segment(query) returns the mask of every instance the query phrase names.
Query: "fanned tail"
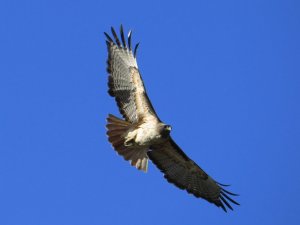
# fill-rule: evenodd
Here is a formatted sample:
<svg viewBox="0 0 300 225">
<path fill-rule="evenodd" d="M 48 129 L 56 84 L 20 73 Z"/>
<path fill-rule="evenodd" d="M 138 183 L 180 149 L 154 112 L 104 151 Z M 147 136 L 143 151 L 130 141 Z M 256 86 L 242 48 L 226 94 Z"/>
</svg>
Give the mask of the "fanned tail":
<svg viewBox="0 0 300 225">
<path fill-rule="evenodd" d="M 119 155 L 123 156 L 124 160 L 130 161 L 131 165 L 136 167 L 139 170 L 141 170 L 147 173 L 148 163 L 147 149 L 143 149 L 133 146 L 126 146 L 124 145 L 125 139 L 125 137 L 129 129 L 131 128 L 132 124 L 124 120 L 118 118 L 113 115 L 109 114 L 108 118 L 107 119 L 107 126 L 106 124 L 108 138 L 110 142 Z"/>
</svg>

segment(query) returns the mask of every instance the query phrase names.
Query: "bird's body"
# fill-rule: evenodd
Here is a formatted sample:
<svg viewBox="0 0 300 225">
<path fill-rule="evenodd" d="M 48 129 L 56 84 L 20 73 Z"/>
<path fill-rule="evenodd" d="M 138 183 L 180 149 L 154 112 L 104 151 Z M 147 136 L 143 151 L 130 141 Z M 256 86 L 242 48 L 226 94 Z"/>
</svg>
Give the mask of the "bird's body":
<svg viewBox="0 0 300 225">
<path fill-rule="evenodd" d="M 109 74 L 109 94 L 115 98 L 120 111 L 124 118 L 124 120 L 111 115 L 107 119 L 107 135 L 115 150 L 139 170 L 147 171 L 149 158 L 164 173 L 164 177 L 170 182 L 192 194 L 197 197 L 201 197 L 214 204 L 226 210 L 225 204 L 228 208 L 232 209 L 228 201 L 239 204 L 232 199 L 227 195 L 236 195 L 222 188 L 222 185 L 215 181 L 209 176 L 193 161 L 186 155 L 174 141 L 170 135 L 171 127 L 162 122 L 157 115 L 148 97 L 137 65 L 136 56 L 137 44 L 133 52 L 131 46 L 131 32 L 129 32 L 127 42 L 126 42 L 122 26 L 120 30 L 121 38 L 121 42 L 114 29 L 111 29 L 115 41 L 106 32 L 108 52 L 107 70 Z"/>
<path fill-rule="evenodd" d="M 132 145 L 143 146 L 148 147 L 148 148 L 152 145 L 158 144 L 166 140 L 163 139 L 169 137 L 163 134 L 166 134 L 168 130 L 165 130 L 165 124 L 154 121 L 150 121 L 150 122 L 141 123 L 140 125 L 129 131 L 127 135 L 125 137 L 125 145 L 129 146 L 131 145 L 126 143 L 130 143 L 131 139 L 132 141 Z"/>
</svg>

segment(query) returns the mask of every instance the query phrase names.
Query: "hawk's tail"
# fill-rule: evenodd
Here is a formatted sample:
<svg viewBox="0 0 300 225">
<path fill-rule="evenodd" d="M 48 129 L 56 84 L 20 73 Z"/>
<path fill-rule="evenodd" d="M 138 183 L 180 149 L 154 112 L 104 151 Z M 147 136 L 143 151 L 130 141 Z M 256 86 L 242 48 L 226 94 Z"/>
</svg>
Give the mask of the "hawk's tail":
<svg viewBox="0 0 300 225">
<path fill-rule="evenodd" d="M 132 124 L 124 120 L 118 118 L 113 115 L 109 114 L 108 118 L 107 119 L 107 126 L 106 124 L 108 138 L 112 145 L 119 155 L 122 155 L 125 160 L 130 161 L 132 166 L 134 166 L 138 169 L 147 172 L 148 162 L 147 149 L 144 149 L 138 148 L 134 146 L 126 146 L 124 145 L 125 137 L 126 134 L 131 125 Z"/>
</svg>

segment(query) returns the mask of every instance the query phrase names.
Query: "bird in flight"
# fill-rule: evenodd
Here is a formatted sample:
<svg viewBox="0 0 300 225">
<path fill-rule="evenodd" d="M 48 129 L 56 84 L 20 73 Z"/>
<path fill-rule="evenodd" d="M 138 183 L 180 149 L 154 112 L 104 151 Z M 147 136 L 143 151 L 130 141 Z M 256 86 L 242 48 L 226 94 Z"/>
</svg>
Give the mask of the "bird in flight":
<svg viewBox="0 0 300 225">
<path fill-rule="evenodd" d="M 220 207 L 227 213 L 227 208 L 233 210 L 231 204 L 240 205 L 229 196 L 235 196 L 237 195 L 224 189 L 226 185 L 218 183 L 212 178 L 184 153 L 182 149 L 177 145 L 170 135 L 171 130 L 171 126 L 161 121 L 149 99 L 139 70 L 136 58 L 138 44 L 133 48 L 131 43 L 132 33 L 130 30 L 126 38 L 121 24 L 120 31 L 120 40 L 113 26 L 111 29 L 112 37 L 105 32 L 108 54 L 107 65 L 109 94 L 115 98 L 118 108 L 124 119 L 121 119 L 113 115 L 109 114 L 107 120 L 107 131 L 108 139 L 118 154 L 139 170 L 147 172 L 149 158 L 153 162 L 164 175 L 168 182 L 172 183 L 179 188 L 184 190 L 198 198 L 202 198 Z"/>
</svg>

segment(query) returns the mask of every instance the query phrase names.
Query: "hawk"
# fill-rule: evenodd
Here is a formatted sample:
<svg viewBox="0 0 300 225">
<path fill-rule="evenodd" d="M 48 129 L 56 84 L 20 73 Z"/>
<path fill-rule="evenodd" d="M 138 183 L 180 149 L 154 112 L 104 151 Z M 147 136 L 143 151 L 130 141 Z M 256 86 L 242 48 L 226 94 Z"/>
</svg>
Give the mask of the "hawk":
<svg viewBox="0 0 300 225">
<path fill-rule="evenodd" d="M 220 207 L 227 213 L 227 208 L 233 210 L 231 203 L 238 205 L 240 204 L 228 196 L 235 196 L 237 195 L 224 189 L 225 185 L 218 183 L 212 178 L 184 153 L 182 149 L 177 145 L 170 135 L 171 126 L 161 121 L 149 99 L 138 66 L 136 56 L 138 44 L 132 49 L 131 39 L 132 33 L 130 30 L 126 39 L 121 24 L 120 31 L 120 40 L 113 27 L 111 29 L 112 37 L 105 32 L 108 54 L 107 65 L 109 94 L 115 99 L 123 119 L 121 119 L 113 115 L 109 114 L 106 127 L 109 141 L 118 154 L 128 161 L 139 170 L 146 172 L 148 167 L 148 160 L 150 159 L 164 175 L 167 181 L 188 192 L 198 198 L 202 198 Z"/>
</svg>

